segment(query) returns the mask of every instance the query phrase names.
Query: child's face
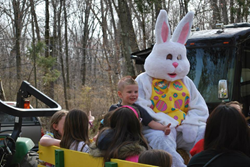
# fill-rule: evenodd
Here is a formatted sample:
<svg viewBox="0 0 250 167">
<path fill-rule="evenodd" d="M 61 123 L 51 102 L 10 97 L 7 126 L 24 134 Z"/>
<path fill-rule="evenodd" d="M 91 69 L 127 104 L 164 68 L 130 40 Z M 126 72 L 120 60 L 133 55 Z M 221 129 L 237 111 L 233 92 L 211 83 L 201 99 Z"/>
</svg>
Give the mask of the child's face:
<svg viewBox="0 0 250 167">
<path fill-rule="evenodd" d="M 64 129 L 63 131 L 65 119 L 66 116 L 63 116 L 58 123 L 59 124 L 55 124 L 53 125 L 54 129 L 58 131 L 60 135 L 62 135 L 63 137 Z"/>
<path fill-rule="evenodd" d="M 135 103 L 138 97 L 138 85 L 126 85 L 122 91 L 118 91 L 118 95 L 122 100 L 122 105 L 131 105 Z"/>
</svg>

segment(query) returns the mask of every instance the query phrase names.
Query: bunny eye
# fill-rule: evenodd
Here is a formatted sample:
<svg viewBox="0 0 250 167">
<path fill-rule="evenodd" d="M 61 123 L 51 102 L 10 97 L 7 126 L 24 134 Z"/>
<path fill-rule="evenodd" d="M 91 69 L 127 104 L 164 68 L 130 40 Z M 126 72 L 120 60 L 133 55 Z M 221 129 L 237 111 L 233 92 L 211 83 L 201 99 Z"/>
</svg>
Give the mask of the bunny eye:
<svg viewBox="0 0 250 167">
<path fill-rule="evenodd" d="M 180 56 L 179 54 L 177 57 L 177 60 L 181 60 L 182 58 L 181 54 Z"/>
<path fill-rule="evenodd" d="M 172 60 L 172 54 L 168 54 L 166 58 L 167 59 Z"/>
</svg>

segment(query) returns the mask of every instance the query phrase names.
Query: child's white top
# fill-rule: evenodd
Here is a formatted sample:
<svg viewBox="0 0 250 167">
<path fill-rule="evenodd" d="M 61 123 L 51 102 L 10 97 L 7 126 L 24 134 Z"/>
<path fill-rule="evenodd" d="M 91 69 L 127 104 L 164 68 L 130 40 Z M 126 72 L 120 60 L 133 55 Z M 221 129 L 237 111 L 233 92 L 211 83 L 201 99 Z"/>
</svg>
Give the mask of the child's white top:
<svg viewBox="0 0 250 167">
<path fill-rule="evenodd" d="M 87 144 L 86 145 L 84 141 L 80 141 L 82 142 L 79 142 L 77 149 L 78 150 L 75 149 L 76 145 L 75 147 L 76 142 L 73 142 L 70 147 L 69 149 L 72 150 L 79 151 L 88 153 L 89 152 L 89 148 Z"/>
</svg>

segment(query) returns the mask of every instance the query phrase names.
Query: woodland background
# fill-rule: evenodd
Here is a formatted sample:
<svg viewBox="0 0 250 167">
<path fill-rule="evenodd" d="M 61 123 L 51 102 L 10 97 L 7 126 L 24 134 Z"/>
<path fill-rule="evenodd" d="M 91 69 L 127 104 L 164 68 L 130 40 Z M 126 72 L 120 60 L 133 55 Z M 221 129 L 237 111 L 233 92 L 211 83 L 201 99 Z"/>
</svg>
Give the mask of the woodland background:
<svg viewBox="0 0 250 167">
<path fill-rule="evenodd" d="M 91 110 L 93 115 L 98 117 L 107 112 L 111 104 L 119 102 L 116 91 L 116 82 L 123 76 L 128 75 L 135 76 L 142 72 L 142 67 L 135 66 L 134 62 L 130 59 L 131 53 L 151 47 L 154 42 L 154 25 L 160 9 L 164 9 L 168 12 L 170 25 L 173 30 L 184 15 L 189 11 L 195 11 L 193 27 L 201 30 L 214 28 L 216 23 L 222 23 L 226 24 L 242 22 L 248 22 L 250 18 L 249 13 L 250 0 L 244 0 L 134 0 L 17 0 L 0 0 L 0 78 L 2 82 L 0 95 L 2 100 L 15 101 L 17 91 L 21 84 L 22 80 L 26 80 L 60 104 L 65 109 L 71 109 L 76 108 L 81 109 L 87 112 Z M 43 107 L 39 101 L 31 98 L 31 102 L 34 107 Z"/>
</svg>

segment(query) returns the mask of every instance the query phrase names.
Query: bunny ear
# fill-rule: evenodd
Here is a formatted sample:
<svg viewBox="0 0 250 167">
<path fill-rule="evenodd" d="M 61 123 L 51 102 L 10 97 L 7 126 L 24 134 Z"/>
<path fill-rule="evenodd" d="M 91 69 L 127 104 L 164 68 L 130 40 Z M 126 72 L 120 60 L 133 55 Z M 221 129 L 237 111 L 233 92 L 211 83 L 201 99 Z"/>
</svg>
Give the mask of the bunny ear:
<svg viewBox="0 0 250 167">
<path fill-rule="evenodd" d="M 164 10 L 160 10 L 160 12 L 157 18 L 155 29 L 156 41 L 157 45 L 158 44 L 169 41 L 171 37 L 170 30 L 168 22 L 167 12 Z"/>
<path fill-rule="evenodd" d="M 194 14 L 193 12 L 188 12 L 184 18 L 180 21 L 173 34 L 172 40 L 173 42 L 177 42 L 183 44 L 185 44 L 189 36 L 191 30 Z"/>
</svg>

